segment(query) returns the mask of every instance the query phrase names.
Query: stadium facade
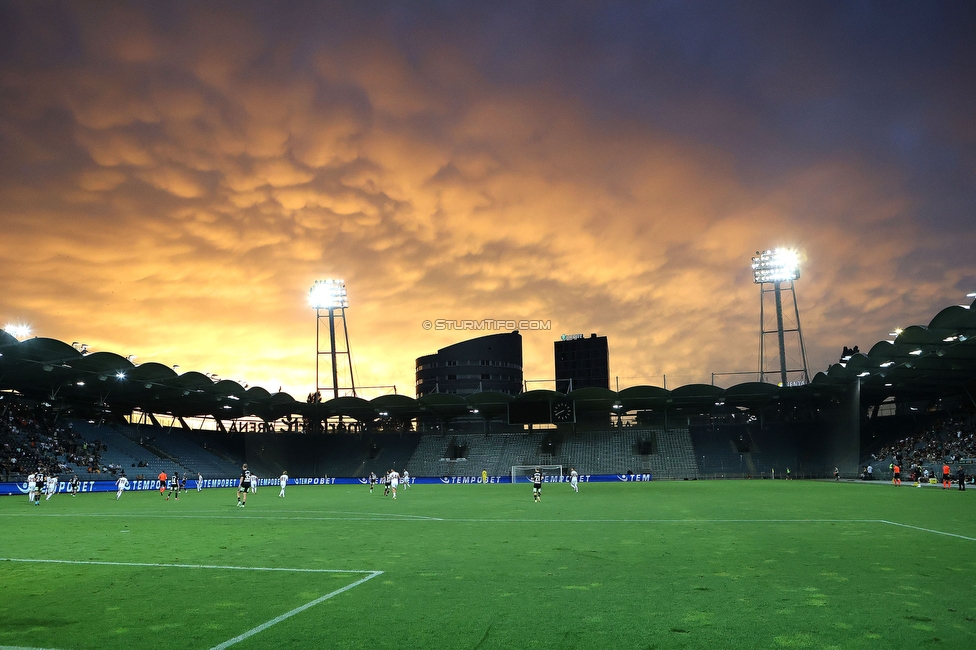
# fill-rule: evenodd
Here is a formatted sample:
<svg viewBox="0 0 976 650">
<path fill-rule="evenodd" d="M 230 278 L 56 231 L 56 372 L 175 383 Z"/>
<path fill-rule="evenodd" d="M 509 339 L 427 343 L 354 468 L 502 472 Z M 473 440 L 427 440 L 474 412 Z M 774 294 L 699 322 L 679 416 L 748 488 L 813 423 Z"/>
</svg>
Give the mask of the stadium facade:
<svg viewBox="0 0 976 650">
<path fill-rule="evenodd" d="M 520 332 L 516 331 L 489 335 L 459 342 L 441 349 L 437 353 L 423 356 L 416 360 L 416 397 L 434 394 L 469 395 L 482 392 L 495 392 L 507 395 L 516 395 L 522 392 L 523 378 L 522 338 Z"/>
<path fill-rule="evenodd" d="M 607 337 L 592 333 L 588 338 L 581 334 L 565 335 L 559 340 L 554 342 L 554 362 L 556 390 L 567 393 L 575 389 L 592 387 L 610 389 L 609 347 Z"/>
</svg>

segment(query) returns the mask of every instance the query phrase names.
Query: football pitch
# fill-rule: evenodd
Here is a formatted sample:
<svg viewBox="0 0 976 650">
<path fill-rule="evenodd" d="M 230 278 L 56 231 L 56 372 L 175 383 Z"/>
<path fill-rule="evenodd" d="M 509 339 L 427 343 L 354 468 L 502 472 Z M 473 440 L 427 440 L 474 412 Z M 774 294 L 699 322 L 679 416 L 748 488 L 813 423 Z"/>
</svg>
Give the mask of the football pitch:
<svg viewBox="0 0 976 650">
<path fill-rule="evenodd" d="M 329 648 L 783 648 L 976 647 L 976 495 L 929 486 L 792 481 L 698 481 L 582 484 L 578 495 L 566 484 L 545 484 L 542 503 L 532 502 L 530 485 L 416 485 L 400 490 L 396 501 L 364 486 L 290 486 L 282 499 L 276 487 L 262 487 L 241 510 L 231 489 L 192 491 L 167 502 L 154 492 L 59 495 L 34 507 L 22 496 L 0 498 L 0 648 L 88 649 Z"/>
</svg>

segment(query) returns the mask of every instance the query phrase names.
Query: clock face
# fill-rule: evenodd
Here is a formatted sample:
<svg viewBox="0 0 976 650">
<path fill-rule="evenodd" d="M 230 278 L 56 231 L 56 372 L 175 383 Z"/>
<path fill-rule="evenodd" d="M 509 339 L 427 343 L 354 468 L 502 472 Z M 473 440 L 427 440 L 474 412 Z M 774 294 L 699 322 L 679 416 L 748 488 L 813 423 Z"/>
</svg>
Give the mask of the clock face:
<svg viewBox="0 0 976 650">
<path fill-rule="evenodd" d="M 555 402 L 553 406 L 553 421 L 558 422 L 569 422 L 573 420 L 573 406 L 572 402 L 566 401 Z"/>
</svg>

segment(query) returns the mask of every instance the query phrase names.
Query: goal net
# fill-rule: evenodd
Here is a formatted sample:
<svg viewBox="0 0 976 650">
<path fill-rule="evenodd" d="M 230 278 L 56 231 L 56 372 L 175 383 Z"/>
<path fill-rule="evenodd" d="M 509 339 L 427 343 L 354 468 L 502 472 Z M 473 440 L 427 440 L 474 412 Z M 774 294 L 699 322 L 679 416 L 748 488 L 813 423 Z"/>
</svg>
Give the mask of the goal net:
<svg viewBox="0 0 976 650">
<path fill-rule="evenodd" d="M 546 482 L 562 482 L 564 479 L 563 465 L 513 465 L 511 475 L 512 483 L 525 483 L 531 481 L 531 477 L 537 468 L 539 468 Z"/>
</svg>

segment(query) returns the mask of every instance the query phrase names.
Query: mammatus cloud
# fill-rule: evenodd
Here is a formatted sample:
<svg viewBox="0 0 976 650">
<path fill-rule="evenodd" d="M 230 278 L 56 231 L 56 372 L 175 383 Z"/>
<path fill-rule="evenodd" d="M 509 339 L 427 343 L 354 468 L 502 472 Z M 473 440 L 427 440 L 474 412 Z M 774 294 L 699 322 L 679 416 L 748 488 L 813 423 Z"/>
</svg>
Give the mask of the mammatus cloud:
<svg viewBox="0 0 976 650">
<path fill-rule="evenodd" d="M 586 98 L 558 81 L 525 84 L 484 73 L 479 55 L 433 33 L 425 47 L 401 46 L 386 28 L 352 21 L 362 37 L 340 43 L 285 39 L 263 27 L 258 11 L 228 11 L 183 4 L 164 30 L 146 7 L 95 15 L 83 6 L 63 8 L 76 50 L 55 65 L 36 63 L 26 42 L 0 68 L 4 97 L 0 122 L 5 174 L 1 176 L 0 315 L 32 321 L 39 334 L 181 366 L 303 395 L 313 387 L 315 323 L 304 297 L 315 278 L 344 277 L 351 297 L 348 325 L 360 385 L 391 385 L 412 395 L 414 358 L 480 332 L 426 331 L 422 320 L 538 319 L 552 322 L 550 332 L 524 332 L 526 377 L 552 377 L 552 343 L 561 333 L 596 332 L 610 336 L 612 372 L 622 384 L 708 382 L 711 372 L 754 371 L 758 354 L 759 289 L 752 283 L 749 259 L 756 249 L 795 244 L 805 258 L 797 290 L 811 370 L 824 370 L 844 344 L 869 346 L 897 324 L 927 321 L 938 309 L 959 299 L 960 284 L 976 279 L 974 263 L 916 218 L 917 197 L 900 182 L 899 169 L 840 148 L 814 158 L 784 155 L 781 167 L 757 176 L 737 149 L 672 131 L 666 123 L 600 115 Z M 741 115 L 744 101 L 710 94 L 706 112 L 694 95 L 682 95 L 690 113 Z M 21 17 L 29 31 L 42 21 L 27 7 Z M 955 240 L 974 240 L 970 229 Z"/>
</svg>

